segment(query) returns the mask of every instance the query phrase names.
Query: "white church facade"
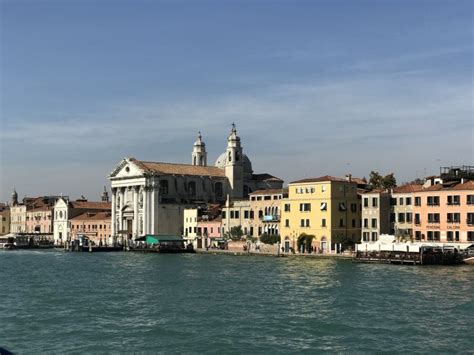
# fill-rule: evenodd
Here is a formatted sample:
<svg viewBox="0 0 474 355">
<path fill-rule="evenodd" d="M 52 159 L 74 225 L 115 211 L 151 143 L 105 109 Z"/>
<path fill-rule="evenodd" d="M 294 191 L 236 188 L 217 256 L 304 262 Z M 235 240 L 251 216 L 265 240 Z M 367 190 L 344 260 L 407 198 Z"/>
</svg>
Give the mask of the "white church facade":
<svg viewBox="0 0 474 355">
<path fill-rule="evenodd" d="M 224 203 L 228 197 L 232 200 L 246 198 L 250 192 L 265 189 L 282 188 L 283 180 L 268 174 L 254 174 L 250 160 L 244 153 L 234 124 L 227 140 L 227 147 L 225 152 L 220 155 L 213 166 L 208 166 L 206 148 L 200 133 L 193 147 L 191 164 L 182 164 L 140 161 L 134 158 L 126 158 L 122 160 L 108 177 L 111 182 L 112 196 L 112 236 L 123 236 L 132 239 L 147 234 L 163 235 L 167 234 L 182 235 L 184 209 L 208 203 Z"/>
</svg>

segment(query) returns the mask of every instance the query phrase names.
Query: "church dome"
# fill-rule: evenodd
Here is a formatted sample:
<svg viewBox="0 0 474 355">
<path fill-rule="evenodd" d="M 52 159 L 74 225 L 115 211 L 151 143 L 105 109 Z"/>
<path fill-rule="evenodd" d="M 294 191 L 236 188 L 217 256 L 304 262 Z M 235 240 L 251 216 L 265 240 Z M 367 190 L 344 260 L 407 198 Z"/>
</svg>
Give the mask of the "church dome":
<svg viewBox="0 0 474 355">
<path fill-rule="evenodd" d="M 243 154 L 243 168 L 244 174 L 249 174 L 250 176 L 253 172 L 252 168 L 252 164 L 250 160 L 247 156 L 248 155 Z M 224 168 L 226 164 L 226 152 L 223 152 L 218 158 L 215 163 L 215 166 L 220 168 Z"/>
</svg>

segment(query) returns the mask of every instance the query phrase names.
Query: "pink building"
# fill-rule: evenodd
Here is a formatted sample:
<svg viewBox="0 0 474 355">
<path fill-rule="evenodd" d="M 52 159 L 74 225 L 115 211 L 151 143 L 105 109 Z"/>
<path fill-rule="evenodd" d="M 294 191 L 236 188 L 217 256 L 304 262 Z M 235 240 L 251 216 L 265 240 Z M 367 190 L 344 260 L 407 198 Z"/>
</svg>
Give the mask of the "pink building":
<svg viewBox="0 0 474 355">
<path fill-rule="evenodd" d="M 458 181 L 436 184 L 414 193 L 414 228 L 415 240 L 449 242 L 474 242 L 474 181 Z"/>
<path fill-rule="evenodd" d="M 70 219 L 71 231 L 71 239 L 76 239 L 80 235 L 85 235 L 97 245 L 109 243 L 108 242 L 111 236 L 111 212 L 106 212 L 97 211 L 93 212 L 86 212 L 74 217 Z"/>
</svg>

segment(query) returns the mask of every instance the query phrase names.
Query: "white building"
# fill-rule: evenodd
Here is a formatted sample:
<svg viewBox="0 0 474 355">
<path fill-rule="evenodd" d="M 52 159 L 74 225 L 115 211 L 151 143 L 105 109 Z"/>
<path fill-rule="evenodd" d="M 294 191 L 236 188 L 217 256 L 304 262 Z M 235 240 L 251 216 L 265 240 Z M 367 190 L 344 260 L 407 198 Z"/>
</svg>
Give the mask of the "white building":
<svg viewBox="0 0 474 355">
<path fill-rule="evenodd" d="M 70 201 L 67 197 L 62 197 L 57 200 L 53 211 L 54 217 L 53 232 L 55 245 L 61 245 L 71 238 L 70 219 L 86 212 L 106 212 L 111 210 L 111 203 L 104 200 L 101 202 L 95 202 L 82 199 L 74 201 Z M 110 244 L 113 241 L 109 241 Z"/>
<path fill-rule="evenodd" d="M 126 235 L 129 240 L 145 234 L 170 234 L 179 235 L 183 234 L 184 209 L 207 203 L 223 203 L 228 195 L 231 199 L 247 197 L 250 192 L 260 189 L 281 188 L 284 181 L 268 174 L 253 174 L 252 165 L 249 159 L 244 153 L 234 124 L 227 140 L 227 148 L 219 157 L 214 166 L 207 166 L 207 154 L 205 146 L 200 133 L 194 144 L 192 154 L 192 164 L 182 164 L 140 161 L 134 158 L 124 158 L 109 176 L 112 187 L 112 235 Z"/>
</svg>

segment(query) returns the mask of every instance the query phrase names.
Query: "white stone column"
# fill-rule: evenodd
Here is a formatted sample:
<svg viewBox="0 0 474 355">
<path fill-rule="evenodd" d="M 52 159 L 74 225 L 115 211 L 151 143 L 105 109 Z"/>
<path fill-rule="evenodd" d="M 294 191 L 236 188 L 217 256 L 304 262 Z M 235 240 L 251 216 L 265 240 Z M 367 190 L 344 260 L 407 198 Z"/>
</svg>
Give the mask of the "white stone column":
<svg viewBox="0 0 474 355">
<path fill-rule="evenodd" d="M 124 204 L 124 188 L 120 188 L 119 191 L 120 200 L 119 209 L 119 218 L 118 229 L 121 231 L 123 231 L 123 212 L 122 212 Z"/>
<path fill-rule="evenodd" d="M 143 195 L 143 234 L 148 234 L 148 222 L 149 218 L 148 217 L 148 198 L 147 187 L 145 186 L 144 185 L 142 193 Z"/>
<path fill-rule="evenodd" d="M 116 189 L 114 188 L 112 188 L 112 193 L 111 212 L 111 234 L 114 238 L 116 231 Z"/>
<path fill-rule="evenodd" d="M 133 197 L 134 208 L 133 225 L 133 237 L 134 239 L 139 236 L 138 225 L 139 221 L 138 212 L 138 186 L 134 186 L 133 189 L 134 196 Z"/>
<path fill-rule="evenodd" d="M 157 191 L 156 186 L 153 186 L 151 192 L 151 219 L 150 224 L 151 222 L 151 228 L 150 230 L 151 234 L 156 234 L 156 218 L 157 218 L 156 214 L 157 210 L 156 205 L 157 200 L 156 195 Z"/>
</svg>

